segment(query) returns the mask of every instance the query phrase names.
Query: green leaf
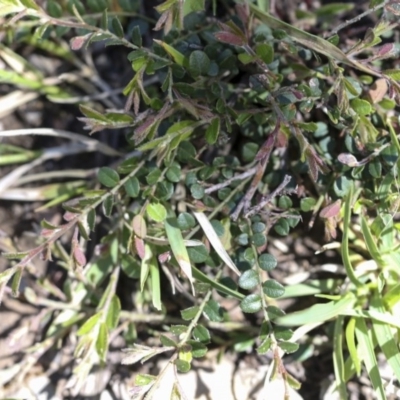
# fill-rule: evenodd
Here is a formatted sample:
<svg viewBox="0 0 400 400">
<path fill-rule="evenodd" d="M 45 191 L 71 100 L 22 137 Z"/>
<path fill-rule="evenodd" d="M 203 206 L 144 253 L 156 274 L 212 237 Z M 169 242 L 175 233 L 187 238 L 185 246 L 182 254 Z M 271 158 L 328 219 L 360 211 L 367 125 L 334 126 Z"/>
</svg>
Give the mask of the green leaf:
<svg viewBox="0 0 400 400">
<path fill-rule="evenodd" d="M 293 205 L 292 201 L 289 196 L 288 196 L 285 195 L 280 197 L 278 203 L 278 207 L 284 209 L 289 209 Z"/>
<path fill-rule="evenodd" d="M 176 183 L 180 181 L 181 172 L 181 168 L 179 164 L 178 163 L 174 163 L 167 169 L 166 176 L 169 181 Z"/>
<path fill-rule="evenodd" d="M 178 371 L 182 373 L 186 373 L 190 371 L 191 367 L 191 364 L 187 361 L 179 359 L 176 359 L 174 362 L 174 363 L 176 366 Z"/>
<path fill-rule="evenodd" d="M 175 49 L 171 46 L 164 42 L 159 40 L 153 39 L 156 43 L 163 47 L 166 52 L 172 57 L 175 62 L 176 63 L 181 66 L 185 66 L 189 63 L 188 62 L 187 58 L 181 53 Z"/>
<path fill-rule="evenodd" d="M 165 207 L 162 204 L 158 203 L 149 203 L 146 208 L 146 211 L 149 217 L 156 222 L 163 222 L 167 217 L 167 211 Z"/>
<path fill-rule="evenodd" d="M 114 204 L 114 201 L 113 196 L 108 196 L 104 201 L 102 205 L 104 215 L 107 217 L 111 217 Z"/>
<path fill-rule="evenodd" d="M 277 298 L 283 296 L 285 289 L 280 283 L 272 279 L 269 279 L 263 283 L 263 291 L 268 297 L 273 298 Z"/>
<path fill-rule="evenodd" d="M 180 213 L 177 218 L 177 222 L 179 229 L 183 230 L 188 230 L 194 227 L 196 223 L 195 219 L 190 213 L 182 212 L 184 213 Z"/>
<path fill-rule="evenodd" d="M 369 102 L 361 99 L 356 98 L 352 100 L 351 100 L 350 104 L 353 109 L 356 113 L 357 114 L 363 116 L 371 114 L 373 110 L 373 108 Z"/>
<path fill-rule="evenodd" d="M 217 117 L 212 120 L 210 124 L 206 130 L 205 136 L 207 143 L 211 145 L 216 143 L 219 135 L 220 133 L 220 127 L 221 123 L 220 118 Z"/>
<path fill-rule="evenodd" d="M 182 233 L 178 226 L 177 219 L 174 217 L 170 217 L 164 220 L 164 225 L 168 240 L 171 247 L 172 252 L 175 258 L 183 272 L 189 280 L 192 286 L 192 290 L 194 293 L 192 272 L 192 268 L 188 252 L 184 243 Z M 171 211 L 171 216 L 173 213 Z"/>
<path fill-rule="evenodd" d="M 270 254 L 263 254 L 259 256 L 258 262 L 261 269 L 268 272 L 269 271 L 273 270 L 277 265 L 277 261 L 274 256 L 273 256 Z"/>
<path fill-rule="evenodd" d="M 77 336 L 82 336 L 91 332 L 94 327 L 96 326 L 99 321 L 101 316 L 102 316 L 102 312 L 98 312 L 89 318 L 80 328 L 77 333 Z"/>
<path fill-rule="evenodd" d="M 124 187 L 126 192 L 130 197 L 135 198 L 139 195 L 140 190 L 140 186 L 139 181 L 136 177 L 131 177 L 124 183 Z"/>
<path fill-rule="evenodd" d="M 185 16 L 193 12 L 205 11 L 205 0 L 187 0 L 184 2 L 183 11 L 183 15 Z"/>
<path fill-rule="evenodd" d="M 133 29 L 131 34 L 131 38 L 132 42 L 135 46 L 140 47 L 142 46 L 142 37 L 139 24 L 138 26 L 137 24 Z"/>
<path fill-rule="evenodd" d="M 387 76 L 396 81 L 400 81 L 400 70 L 398 69 L 389 69 L 382 71 L 382 74 Z"/>
<path fill-rule="evenodd" d="M 256 287 L 259 283 L 259 277 L 256 271 L 255 271 L 251 269 L 246 271 L 241 275 L 239 279 L 238 284 L 242 289 L 250 290 Z"/>
<path fill-rule="evenodd" d="M 359 357 L 358 356 L 357 348 L 355 340 L 355 327 L 356 319 L 351 317 L 346 327 L 345 335 L 346 337 L 347 346 L 349 353 L 357 374 L 357 376 L 359 376 L 361 372 L 361 361 Z"/>
<path fill-rule="evenodd" d="M 274 335 L 277 340 L 289 340 L 291 339 L 293 335 L 293 331 L 285 327 L 275 326 L 273 330 L 274 331 Z"/>
<path fill-rule="evenodd" d="M 102 361 L 105 361 L 108 348 L 108 331 L 106 323 L 101 323 L 99 329 L 98 336 L 96 342 L 96 350 L 99 356 Z"/>
<path fill-rule="evenodd" d="M 300 204 L 301 211 L 306 212 L 312 211 L 313 210 L 316 203 L 316 201 L 315 199 L 310 197 L 306 197 L 301 199 Z"/>
<path fill-rule="evenodd" d="M 115 187 L 119 182 L 120 180 L 119 174 L 113 169 L 108 167 L 101 167 L 98 172 L 98 178 L 100 182 L 101 183 L 105 186 L 111 188 Z"/>
<path fill-rule="evenodd" d="M 257 55 L 267 64 L 269 64 L 273 62 L 274 58 L 274 51 L 273 47 L 269 44 L 265 43 L 259 43 L 261 44 L 257 44 L 255 50 Z"/>
<path fill-rule="evenodd" d="M 261 297 L 257 294 L 251 294 L 247 296 L 241 301 L 240 306 L 243 312 L 248 313 L 254 313 L 260 311 L 262 306 L 262 302 Z"/>
<path fill-rule="evenodd" d="M 278 342 L 278 346 L 286 353 L 288 354 L 293 353 L 297 351 L 299 347 L 299 344 L 297 343 L 283 341 L 279 341 L 281 342 Z"/>
<path fill-rule="evenodd" d="M 199 200 L 203 198 L 205 194 L 205 190 L 204 187 L 199 184 L 196 183 L 191 186 L 190 189 L 191 194 L 194 199 Z"/>
<path fill-rule="evenodd" d="M 160 335 L 160 340 L 163 346 L 170 347 L 177 347 L 177 343 L 172 339 L 165 335 Z"/>
<path fill-rule="evenodd" d="M 192 354 L 194 358 L 199 358 L 204 357 L 207 353 L 207 347 L 203 344 L 199 342 L 193 340 L 189 340 L 188 343 L 191 346 L 192 350 Z"/>
<path fill-rule="evenodd" d="M 193 306 L 181 311 L 181 316 L 183 320 L 187 321 L 191 320 L 196 317 L 199 311 L 199 306 Z"/>
<path fill-rule="evenodd" d="M 188 328 L 186 325 L 172 325 L 170 328 L 170 332 L 178 336 L 182 334 L 183 333 L 187 332 Z"/>
<path fill-rule="evenodd" d="M 88 118 L 93 119 L 98 121 L 107 123 L 109 122 L 105 115 L 85 105 L 79 105 L 79 108 L 82 113 L 83 114 Z"/>
<path fill-rule="evenodd" d="M 209 256 L 209 254 L 204 244 L 202 244 L 199 246 L 188 247 L 187 250 L 189 257 L 191 262 L 196 263 L 202 263 L 206 261 Z"/>
<path fill-rule="evenodd" d="M 290 226 L 287 220 L 288 219 L 282 218 L 274 225 L 274 229 L 276 232 L 277 233 L 282 236 L 286 236 L 288 235 L 290 230 Z"/>
<path fill-rule="evenodd" d="M 254 160 L 257 153 L 259 149 L 259 145 L 255 143 L 251 142 L 249 142 L 245 144 L 242 149 L 242 157 L 244 162 L 251 162 Z"/>
<path fill-rule="evenodd" d="M 223 314 L 222 309 L 218 303 L 214 300 L 209 300 L 205 305 L 203 311 L 203 313 L 207 319 L 213 322 L 221 322 L 223 319 Z"/>
<path fill-rule="evenodd" d="M 207 75 L 208 72 L 210 67 L 210 60 L 206 53 L 197 49 L 190 54 L 188 67 L 191 74 L 195 77 L 202 75 Z"/>
<path fill-rule="evenodd" d="M 123 38 L 124 37 L 124 33 L 122 25 L 118 17 L 114 17 L 112 20 L 112 27 L 115 33 L 119 38 Z"/>
<path fill-rule="evenodd" d="M 108 329 L 112 330 L 116 328 L 118 325 L 119 318 L 120 316 L 121 306 L 119 298 L 117 295 L 113 295 L 110 304 L 107 315 L 107 325 Z"/>
<path fill-rule="evenodd" d="M 252 236 L 252 242 L 256 247 L 260 247 L 265 245 L 267 241 L 266 235 L 262 233 L 257 233 Z"/>
<path fill-rule="evenodd" d="M 198 324 L 193 331 L 192 335 L 195 340 L 204 344 L 206 344 L 210 342 L 210 334 L 207 328 L 200 324 Z"/>
<path fill-rule="evenodd" d="M 60 4 L 54 1 L 48 1 L 47 4 L 47 11 L 49 15 L 55 18 L 59 18 L 62 16 L 63 12 L 62 8 Z"/>
<path fill-rule="evenodd" d="M 333 187 L 335 192 L 338 196 L 342 198 L 346 196 L 349 192 L 351 189 L 353 184 L 351 180 L 350 180 L 345 176 L 341 175 L 343 176 L 339 176 L 335 181 Z"/>
<path fill-rule="evenodd" d="M 335 328 L 333 338 L 333 359 L 334 367 L 336 382 L 338 388 L 338 392 L 341 398 L 347 398 L 347 393 L 345 375 L 345 369 L 343 355 L 343 327 L 344 317 L 339 315 L 335 323 Z"/>
</svg>

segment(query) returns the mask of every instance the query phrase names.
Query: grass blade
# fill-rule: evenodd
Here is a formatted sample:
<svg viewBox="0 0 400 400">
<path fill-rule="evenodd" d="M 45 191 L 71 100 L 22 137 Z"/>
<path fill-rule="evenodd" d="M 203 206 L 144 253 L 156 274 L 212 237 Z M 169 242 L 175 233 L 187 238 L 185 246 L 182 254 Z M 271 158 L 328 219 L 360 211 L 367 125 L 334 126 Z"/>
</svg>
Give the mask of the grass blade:
<svg viewBox="0 0 400 400">
<path fill-rule="evenodd" d="M 375 390 L 375 394 L 378 400 L 385 400 L 386 398 L 382 380 L 379 372 L 379 368 L 377 362 L 374 351 L 374 346 L 372 342 L 372 338 L 368 334 L 368 329 L 365 322 L 363 318 L 357 318 L 355 330 L 358 343 L 359 358 L 363 360 L 363 362 L 365 365 L 373 386 Z"/>
<path fill-rule="evenodd" d="M 194 215 L 202 228 L 210 243 L 224 263 L 239 276 L 241 275 L 240 271 L 237 268 L 223 246 L 219 238 L 210 222 L 205 214 L 200 212 L 193 212 Z"/>
</svg>

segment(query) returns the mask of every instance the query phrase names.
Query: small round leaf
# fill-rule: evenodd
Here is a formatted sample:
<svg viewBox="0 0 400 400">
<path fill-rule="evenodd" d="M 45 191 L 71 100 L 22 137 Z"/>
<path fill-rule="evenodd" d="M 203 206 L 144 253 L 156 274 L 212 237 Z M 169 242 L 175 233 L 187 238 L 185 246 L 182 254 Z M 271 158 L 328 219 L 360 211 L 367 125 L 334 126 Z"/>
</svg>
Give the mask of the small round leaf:
<svg viewBox="0 0 400 400">
<path fill-rule="evenodd" d="M 101 167 L 98 172 L 98 178 L 100 182 L 100 183 L 107 187 L 112 188 L 116 186 L 119 183 L 120 179 L 119 175 L 114 169 L 107 167 Z"/>
<path fill-rule="evenodd" d="M 266 244 L 267 239 L 265 235 L 261 233 L 257 233 L 252 237 L 252 241 L 253 243 L 256 247 L 260 247 Z"/>
<path fill-rule="evenodd" d="M 315 199 L 310 197 L 306 197 L 306 198 L 301 199 L 300 203 L 300 207 L 303 212 L 307 212 L 312 211 L 316 203 L 316 201 Z"/>
<path fill-rule="evenodd" d="M 206 328 L 202 325 L 198 324 L 196 327 L 193 331 L 193 337 L 195 340 L 204 344 L 206 344 L 210 342 L 210 334 L 207 328 Z"/>
<path fill-rule="evenodd" d="M 177 218 L 177 222 L 179 229 L 183 230 L 187 230 L 190 229 L 194 227 L 196 223 L 195 219 L 190 213 L 182 212 L 184 213 L 180 213 Z"/>
<path fill-rule="evenodd" d="M 261 309 L 262 305 L 262 301 L 260 296 L 257 294 L 251 294 L 247 296 L 241 301 L 240 306 L 243 312 L 248 313 L 253 313 L 257 312 Z"/>
<path fill-rule="evenodd" d="M 275 257 L 270 254 L 261 254 L 258 260 L 260 268 L 265 271 L 270 271 L 274 269 L 277 265 L 277 261 Z"/>
<path fill-rule="evenodd" d="M 203 244 L 199 246 L 188 247 L 187 250 L 190 260 L 194 263 L 201 263 L 207 260 L 207 259 L 209 255 L 207 250 L 205 246 Z"/>
<path fill-rule="evenodd" d="M 268 297 L 273 298 L 278 298 L 282 296 L 285 292 L 285 288 L 278 282 L 275 280 L 271 279 L 264 282 L 262 286 L 263 286 L 263 291 Z"/>
<path fill-rule="evenodd" d="M 194 76 L 205 75 L 207 75 L 208 72 L 210 67 L 210 60 L 206 53 L 202 51 L 198 50 L 194 50 L 189 57 L 189 69 L 190 73 Z"/>
<path fill-rule="evenodd" d="M 191 193 L 194 199 L 198 199 L 196 200 L 202 199 L 205 193 L 205 191 L 203 187 L 199 184 L 193 184 L 190 188 Z"/>
<path fill-rule="evenodd" d="M 175 183 L 180 181 L 181 169 L 179 164 L 172 164 L 168 169 L 166 173 L 166 176 L 168 180 Z"/>
<path fill-rule="evenodd" d="M 258 282 L 259 284 L 259 279 L 258 274 L 253 270 L 251 269 L 246 271 L 241 275 L 239 279 L 238 284 L 242 289 L 250 290 L 257 286 Z"/>
<path fill-rule="evenodd" d="M 124 187 L 126 192 L 130 197 L 135 198 L 139 195 L 140 189 L 140 185 L 138 179 L 135 177 L 131 177 L 125 182 Z"/>
<path fill-rule="evenodd" d="M 287 220 L 283 218 L 282 218 L 274 225 L 274 229 L 276 232 L 277 233 L 282 236 L 286 236 L 289 234 L 290 226 Z"/>
<path fill-rule="evenodd" d="M 162 204 L 158 203 L 151 203 L 147 205 L 146 211 L 149 217 L 153 220 L 157 222 L 161 222 L 165 220 L 167 216 L 167 212 L 165 208 Z"/>
<path fill-rule="evenodd" d="M 299 344 L 297 343 L 282 341 L 280 342 L 278 342 L 278 345 L 285 353 L 290 354 L 288 353 L 293 353 L 298 350 L 299 346 Z"/>
</svg>

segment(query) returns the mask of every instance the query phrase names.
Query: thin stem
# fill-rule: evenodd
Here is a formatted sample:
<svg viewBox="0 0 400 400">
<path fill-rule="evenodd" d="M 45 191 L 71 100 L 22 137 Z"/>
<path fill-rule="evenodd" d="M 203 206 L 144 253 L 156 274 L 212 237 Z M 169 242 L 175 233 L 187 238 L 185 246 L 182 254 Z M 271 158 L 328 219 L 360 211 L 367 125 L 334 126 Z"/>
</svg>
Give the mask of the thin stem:
<svg viewBox="0 0 400 400">
<path fill-rule="evenodd" d="M 325 36 L 330 36 L 335 34 L 344 28 L 360 20 L 364 17 L 384 7 L 388 4 L 390 0 L 385 0 L 384 2 L 374 7 L 370 8 L 364 12 L 349 20 L 347 20 L 343 23 L 340 24 L 335 28 L 328 34 Z"/>
</svg>

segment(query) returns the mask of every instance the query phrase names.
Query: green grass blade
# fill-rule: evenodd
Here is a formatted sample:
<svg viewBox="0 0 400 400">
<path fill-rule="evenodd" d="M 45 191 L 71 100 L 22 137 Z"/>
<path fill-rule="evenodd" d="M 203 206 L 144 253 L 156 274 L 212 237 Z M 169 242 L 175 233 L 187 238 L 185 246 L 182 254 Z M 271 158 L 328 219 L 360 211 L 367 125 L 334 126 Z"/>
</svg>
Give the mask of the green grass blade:
<svg viewBox="0 0 400 400">
<path fill-rule="evenodd" d="M 202 228 L 210 243 L 224 263 L 239 276 L 241 275 L 240 271 L 237 268 L 223 246 L 213 227 L 205 214 L 200 212 L 193 212 L 194 215 Z"/>
<path fill-rule="evenodd" d="M 329 58 L 353 67 L 359 70 L 372 75 L 380 77 L 380 74 L 364 65 L 350 58 L 338 48 L 328 41 L 317 36 L 311 34 L 302 30 L 298 29 L 291 25 L 273 17 L 273 16 L 261 10 L 256 5 L 249 3 L 250 10 L 257 18 L 268 26 L 273 29 L 280 29 L 286 32 L 289 37 L 294 41 L 320 54 L 322 54 Z"/>
<path fill-rule="evenodd" d="M 192 271 L 191 263 L 189 257 L 187 250 L 185 246 L 183 237 L 180 229 L 179 229 L 176 217 L 170 217 L 164 220 L 164 224 L 166 233 L 172 252 L 184 274 L 186 275 L 192 286 L 192 290 L 194 294 Z"/>
<path fill-rule="evenodd" d="M 364 216 L 361 216 L 361 228 L 365 241 L 367 248 L 373 259 L 377 262 L 379 266 L 383 266 L 384 260 L 383 262 L 382 256 L 375 242 L 370 229 L 366 220 Z"/>
<path fill-rule="evenodd" d="M 343 263 L 346 270 L 347 275 L 352 283 L 358 288 L 363 286 L 361 282 L 356 277 L 350 260 L 349 253 L 349 238 L 350 224 L 351 210 L 353 194 L 353 187 L 352 187 L 345 201 L 345 209 L 343 221 L 344 227 L 343 225 L 343 230 L 342 247 L 341 245 Z"/>
<path fill-rule="evenodd" d="M 354 365 L 355 370 L 358 376 L 361 372 L 361 363 L 360 359 L 358 355 L 355 339 L 355 326 L 356 320 L 355 318 L 351 318 L 348 323 L 346 329 L 346 334 L 345 332 L 348 350 L 350 354 L 350 357 Z"/>
<path fill-rule="evenodd" d="M 327 303 L 314 305 L 307 309 L 280 317 L 273 321 L 279 325 L 288 326 L 300 326 L 305 324 L 321 322 L 329 320 L 345 313 L 345 311 L 351 310 L 354 306 L 356 300 L 354 296 L 349 294 L 337 301 L 331 301 Z"/>
<path fill-rule="evenodd" d="M 359 358 L 363 360 L 364 365 L 365 365 L 372 384 L 375 390 L 375 395 L 378 400 L 385 400 L 386 397 L 375 354 L 372 339 L 368 334 L 368 329 L 364 319 L 358 318 L 356 322 L 355 330 L 358 343 Z"/>
<path fill-rule="evenodd" d="M 315 295 L 323 293 L 331 293 L 335 288 L 339 286 L 342 280 L 334 279 L 327 279 L 323 280 L 312 280 L 302 283 L 292 285 L 285 287 L 285 293 L 280 298 L 280 299 L 306 296 Z"/>
<path fill-rule="evenodd" d="M 398 345 L 394 339 L 394 335 L 391 330 L 390 326 L 384 323 L 374 320 L 373 323 L 373 329 L 378 343 L 382 351 L 386 358 L 388 363 L 392 369 L 398 381 L 400 381 L 400 354 L 399 350 Z M 377 296 L 371 301 L 371 309 L 382 313 L 386 312 L 382 299 Z"/>
<path fill-rule="evenodd" d="M 343 348 L 343 329 L 344 317 L 339 315 L 335 323 L 334 337 L 333 350 L 333 359 L 334 369 L 337 387 L 341 399 L 344 400 L 348 399 L 345 377 L 344 369 Z"/>
<path fill-rule="evenodd" d="M 244 299 L 245 295 L 242 294 L 237 291 L 219 283 L 219 282 L 213 280 L 199 270 L 194 266 L 192 266 L 192 269 L 193 277 L 197 280 L 201 282 L 209 284 L 212 287 L 220 292 L 237 299 L 240 300 Z"/>
<path fill-rule="evenodd" d="M 155 308 L 160 311 L 162 310 L 161 296 L 160 273 L 158 263 L 156 258 L 153 256 L 150 261 L 150 271 L 151 283 L 152 299 L 152 303 Z"/>
</svg>

